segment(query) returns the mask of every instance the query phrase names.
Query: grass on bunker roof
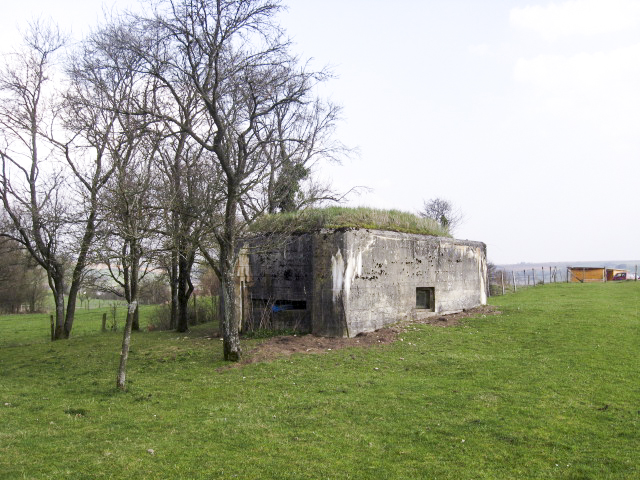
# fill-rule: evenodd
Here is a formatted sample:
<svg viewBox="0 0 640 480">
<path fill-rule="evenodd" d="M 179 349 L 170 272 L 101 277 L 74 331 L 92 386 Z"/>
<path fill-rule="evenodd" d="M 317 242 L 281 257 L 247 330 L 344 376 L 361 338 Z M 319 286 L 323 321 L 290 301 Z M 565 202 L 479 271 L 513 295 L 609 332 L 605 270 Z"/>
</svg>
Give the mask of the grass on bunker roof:
<svg viewBox="0 0 640 480">
<path fill-rule="evenodd" d="M 433 219 L 423 218 L 411 213 L 397 210 L 384 210 L 365 207 L 328 207 L 326 208 L 309 209 L 296 212 L 272 214 L 260 217 L 251 227 L 251 231 L 255 232 L 280 233 L 306 233 L 326 229 L 346 229 L 357 228 L 372 229 L 437 236 L 450 236 L 449 232 Z"/>
<path fill-rule="evenodd" d="M 47 316 L 20 331 L 21 317 L 0 317 L 0 478 L 136 478 L 353 479 L 386 478 L 559 478 L 628 479 L 640 477 L 637 447 L 640 442 L 640 389 L 637 379 L 640 338 L 640 282 L 603 284 L 557 284 L 541 286 L 493 299 L 503 315 L 464 319 L 458 326 L 444 328 L 421 324 L 410 325 L 392 345 L 334 350 L 314 355 L 304 354 L 232 368 L 222 368 L 221 341 L 211 338 L 206 323 L 185 334 L 155 331 L 134 333 L 128 373 L 129 391 L 120 394 L 114 387 L 121 333 L 99 333 L 99 322 L 68 341 L 46 342 Z M 248 351 L 258 340 L 243 343 Z M 12 337 L 20 329 L 18 342 Z"/>
</svg>

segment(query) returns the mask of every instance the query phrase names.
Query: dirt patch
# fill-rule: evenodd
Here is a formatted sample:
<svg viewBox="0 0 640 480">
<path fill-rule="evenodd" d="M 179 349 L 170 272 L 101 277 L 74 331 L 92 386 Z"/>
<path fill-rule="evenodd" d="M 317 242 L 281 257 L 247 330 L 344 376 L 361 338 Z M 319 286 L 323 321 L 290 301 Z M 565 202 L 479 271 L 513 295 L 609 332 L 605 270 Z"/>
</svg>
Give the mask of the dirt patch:
<svg viewBox="0 0 640 480">
<path fill-rule="evenodd" d="M 461 320 L 465 318 L 501 314 L 494 306 L 481 306 L 457 313 L 446 315 L 438 315 L 419 320 L 401 322 L 392 326 L 383 328 L 373 332 L 362 333 L 353 338 L 340 338 L 320 337 L 309 334 L 305 335 L 277 336 L 265 340 L 250 350 L 246 351 L 240 364 L 246 364 L 267 361 L 296 353 L 323 353 L 349 347 L 370 347 L 376 345 L 388 344 L 396 340 L 399 334 L 409 326 L 415 324 L 427 324 L 435 326 L 444 327 L 459 325 Z"/>
</svg>

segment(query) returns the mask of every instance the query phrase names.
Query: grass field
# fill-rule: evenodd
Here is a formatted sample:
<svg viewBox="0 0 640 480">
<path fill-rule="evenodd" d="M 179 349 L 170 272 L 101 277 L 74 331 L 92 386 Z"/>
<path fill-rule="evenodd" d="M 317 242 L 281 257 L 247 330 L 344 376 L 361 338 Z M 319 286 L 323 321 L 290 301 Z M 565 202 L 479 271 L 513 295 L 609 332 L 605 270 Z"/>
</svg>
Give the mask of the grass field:
<svg viewBox="0 0 640 480">
<path fill-rule="evenodd" d="M 446 328 L 418 324 L 402 334 L 403 341 L 375 348 L 331 351 L 321 355 L 302 355 L 234 368 L 223 368 L 220 341 L 206 338 L 206 323 L 186 335 L 167 332 L 142 332 L 134 334 L 128 372 L 129 392 L 119 394 L 114 388 L 121 332 L 99 334 L 99 320 L 78 318 L 74 339 L 47 343 L 48 320 L 25 317 L 0 317 L 0 478 L 263 479 L 409 479 L 413 478 L 464 479 L 640 479 L 640 282 L 598 284 L 552 284 L 493 299 L 503 314 L 466 320 L 461 326 Z"/>
<path fill-rule="evenodd" d="M 0 316 L 0 349 L 9 346 L 30 345 L 34 343 L 50 343 L 50 321 L 49 314 L 17 314 Z M 115 317 L 116 330 L 121 332 L 125 325 L 127 308 L 126 303 L 122 301 L 101 302 L 101 309 L 92 305 L 91 309 L 78 308 L 75 313 L 72 337 L 95 335 L 101 331 L 103 313 L 107 313 L 107 327 L 109 328 L 113 325 Z M 146 305 L 140 305 L 141 328 L 146 328 L 150 320 L 150 315 L 155 307 Z"/>
</svg>

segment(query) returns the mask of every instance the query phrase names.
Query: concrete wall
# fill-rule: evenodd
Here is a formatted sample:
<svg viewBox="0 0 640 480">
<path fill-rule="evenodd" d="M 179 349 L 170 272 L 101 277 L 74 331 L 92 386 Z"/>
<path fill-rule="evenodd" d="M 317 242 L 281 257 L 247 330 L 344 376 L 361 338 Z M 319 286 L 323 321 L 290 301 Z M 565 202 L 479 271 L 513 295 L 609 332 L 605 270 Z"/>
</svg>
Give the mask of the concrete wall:
<svg viewBox="0 0 640 480">
<path fill-rule="evenodd" d="M 486 303 L 486 246 L 482 243 L 427 236 L 372 230 L 347 230 L 343 231 L 327 231 L 290 237 L 285 245 L 266 253 L 252 253 L 248 254 L 250 272 L 244 276 L 254 308 L 252 320 L 255 324 L 258 309 L 255 299 L 305 301 L 304 324 L 306 330 L 322 336 L 354 336 L 361 332 L 372 331 L 408 317 L 419 317 L 462 310 Z M 433 289 L 434 301 L 431 309 L 416 308 L 416 289 Z M 257 251 L 261 241 L 253 241 L 250 251 Z M 273 312 L 272 317 L 277 317 L 279 312 Z"/>
<path fill-rule="evenodd" d="M 313 262 L 312 241 L 310 235 L 292 235 L 284 239 L 273 237 L 253 240 L 247 243 L 239 258 L 239 265 L 245 267 L 239 270 L 237 290 L 241 290 L 241 281 L 244 281 L 247 288 L 244 301 L 247 306 L 243 316 L 243 324 L 245 328 L 295 329 L 304 332 L 311 332 L 311 311 L 309 307 L 310 293 L 313 288 Z M 289 310 L 289 306 L 295 307 Z"/>
<path fill-rule="evenodd" d="M 346 318 L 347 336 L 353 336 L 362 331 L 371 331 L 402 319 L 456 311 L 486 303 L 486 247 L 483 243 L 454 240 L 447 238 L 379 231 L 356 230 L 341 232 L 342 245 L 332 253 L 333 302 L 342 303 Z M 435 303 L 431 312 L 416 308 L 416 288 L 434 288 Z"/>
</svg>

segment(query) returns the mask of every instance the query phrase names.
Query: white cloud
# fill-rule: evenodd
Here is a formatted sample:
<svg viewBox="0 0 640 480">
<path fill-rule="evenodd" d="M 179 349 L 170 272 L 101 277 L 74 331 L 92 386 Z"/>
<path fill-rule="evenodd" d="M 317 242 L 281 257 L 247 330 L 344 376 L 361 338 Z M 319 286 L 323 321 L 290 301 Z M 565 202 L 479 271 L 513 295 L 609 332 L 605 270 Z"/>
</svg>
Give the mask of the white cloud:
<svg viewBox="0 0 640 480">
<path fill-rule="evenodd" d="M 560 3 L 550 3 L 545 6 L 537 5 L 511 9 L 510 15 L 510 25 L 515 28 L 532 31 L 542 36 L 545 40 L 553 41 L 560 37 L 565 37 L 575 35 L 590 35 L 615 32 L 636 28 L 640 25 L 640 3 L 636 0 L 573 0 Z"/>
</svg>

